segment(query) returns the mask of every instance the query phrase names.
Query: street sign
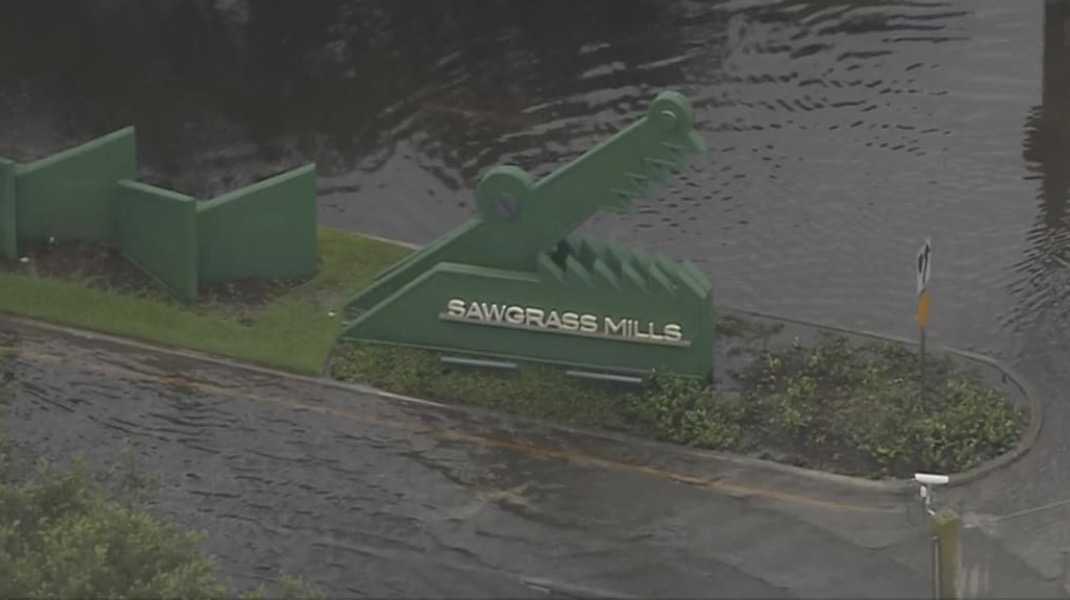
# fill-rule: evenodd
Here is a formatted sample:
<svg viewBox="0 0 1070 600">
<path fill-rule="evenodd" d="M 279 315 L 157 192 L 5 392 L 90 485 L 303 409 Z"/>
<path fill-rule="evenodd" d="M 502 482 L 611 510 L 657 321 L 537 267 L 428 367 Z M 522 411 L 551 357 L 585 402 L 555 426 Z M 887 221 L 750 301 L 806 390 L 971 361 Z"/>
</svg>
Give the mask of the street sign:
<svg viewBox="0 0 1070 600">
<path fill-rule="evenodd" d="M 931 275 L 932 257 L 932 241 L 928 236 L 916 255 L 916 280 L 918 299 L 916 318 L 919 328 L 920 338 L 919 361 L 919 400 L 924 403 L 925 395 L 925 362 L 926 330 L 929 318 L 931 300 L 927 286 Z"/>
<path fill-rule="evenodd" d="M 916 319 L 919 326 L 923 331 L 927 326 L 929 317 L 930 299 L 930 294 L 926 289 L 920 297 L 918 302 Z"/>
<path fill-rule="evenodd" d="M 931 238 L 926 238 L 925 242 L 919 250 L 917 255 L 916 266 L 916 273 L 917 293 L 919 297 L 926 288 L 930 278 L 932 261 L 932 243 Z"/>
</svg>

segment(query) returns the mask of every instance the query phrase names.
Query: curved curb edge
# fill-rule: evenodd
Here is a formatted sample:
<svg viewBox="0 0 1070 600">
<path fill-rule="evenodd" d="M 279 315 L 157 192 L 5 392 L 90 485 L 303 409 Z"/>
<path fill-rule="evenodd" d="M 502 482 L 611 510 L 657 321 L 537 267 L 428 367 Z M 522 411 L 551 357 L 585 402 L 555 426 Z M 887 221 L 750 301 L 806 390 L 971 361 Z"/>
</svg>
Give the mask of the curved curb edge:
<svg viewBox="0 0 1070 600">
<path fill-rule="evenodd" d="M 967 359 L 986 364 L 997 369 L 1020 390 L 1028 405 L 1029 421 L 1024 433 L 1014 448 L 977 466 L 960 473 L 949 474 L 948 487 L 958 487 L 978 480 L 994 471 L 1010 465 L 1025 455 L 1035 444 L 1043 425 L 1043 407 L 1032 388 L 1021 375 L 997 359 L 972 352 L 941 346 L 941 350 Z M 918 341 L 897 336 L 816 323 L 800 319 L 790 318 L 724 305 L 716 307 L 739 313 L 767 319 L 783 321 L 806 326 L 914 346 L 919 345 Z M 779 467 L 788 467 L 796 470 L 799 475 L 824 479 L 833 474 L 843 483 L 871 490 L 875 485 L 886 491 L 913 489 L 917 484 L 911 479 L 894 479 L 874 480 L 794 467 L 773 463 Z"/>
</svg>

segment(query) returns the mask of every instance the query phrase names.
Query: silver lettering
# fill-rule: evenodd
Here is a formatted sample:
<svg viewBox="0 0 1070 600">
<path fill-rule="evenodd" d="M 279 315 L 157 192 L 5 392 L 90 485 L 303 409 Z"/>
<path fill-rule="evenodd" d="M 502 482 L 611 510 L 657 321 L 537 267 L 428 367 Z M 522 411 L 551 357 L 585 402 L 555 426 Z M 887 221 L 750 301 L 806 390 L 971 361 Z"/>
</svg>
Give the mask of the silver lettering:
<svg viewBox="0 0 1070 600">
<path fill-rule="evenodd" d="M 627 331 L 626 331 L 628 320 L 626 319 L 620 319 L 620 321 L 615 323 L 611 317 L 605 317 L 604 320 L 605 333 L 613 335 L 626 335 Z"/>
<path fill-rule="evenodd" d="M 517 306 L 508 306 L 505 311 L 505 318 L 508 323 L 519 325 L 524 323 L 524 308 Z"/>
<path fill-rule="evenodd" d="M 449 316 L 454 318 L 463 317 L 465 314 L 466 302 L 462 299 L 450 299 L 447 304 L 447 309 Z"/>
<path fill-rule="evenodd" d="M 575 330 L 579 329 L 580 323 L 578 314 L 573 312 L 564 312 L 561 316 L 562 328 L 568 330 Z"/>
<path fill-rule="evenodd" d="M 473 301 L 468 307 L 465 318 L 469 319 L 478 320 L 486 320 L 480 308 L 479 303 Z"/>
<path fill-rule="evenodd" d="M 657 340 L 661 340 L 665 339 L 663 335 L 656 332 L 656 330 L 654 322 L 648 322 L 648 334 L 650 339 Z"/>
<path fill-rule="evenodd" d="M 632 324 L 634 328 L 634 337 L 641 339 L 649 339 L 651 336 L 648 331 L 640 331 L 639 326 L 639 322 L 633 319 Z M 650 323 L 650 328 L 652 328 L 654 324 Z"/>
<path fill-rule="evenodd" d="M 682 340 L 682 328 L 679 324 L 671 323 L 664 326 L 664 334 L 666 339 L 670 341 L 677 342 Z"/>
<path fill-rule="evenodd" d="M 501 321 L 505 307 L 498 304 L 492 304 L 482 303 L 482 309 L 486 319 L 496 321 Z"/>
<path fill-rule="evenodd" d="M 525 311 L 526 315 L 526 323 L 529 327 L 534 326 L 540 328 L 544 328 L 543 320 L 544 314 L 541 309 L 528 307 Z"/>
<path fill-rule="evenodd" d="M 546 317 L 545 326 L 548 328 L 561 329 L 562 325 L 560 318 L 556 310 L 551 310 Z"/>
<path fill-rule="evenodd" d="M 688 346 L 692 343 L 685 340 L 683 326 L 678 323 L 667 323 L 659 329 L 654 321 L 643 321 L 627 317 L 620 318 L 540 308 L 520 305 L 500 304 L 477 301 L 469 302 L 461 298 L 450 298 L 446 304 L 446 312 L 440 316 L 446 319 L 464 319 L 489 324 L 507 324 L 531 329 L 552 330 L 613 337 L 650 343 L 658 342 Z"/>
</svg>

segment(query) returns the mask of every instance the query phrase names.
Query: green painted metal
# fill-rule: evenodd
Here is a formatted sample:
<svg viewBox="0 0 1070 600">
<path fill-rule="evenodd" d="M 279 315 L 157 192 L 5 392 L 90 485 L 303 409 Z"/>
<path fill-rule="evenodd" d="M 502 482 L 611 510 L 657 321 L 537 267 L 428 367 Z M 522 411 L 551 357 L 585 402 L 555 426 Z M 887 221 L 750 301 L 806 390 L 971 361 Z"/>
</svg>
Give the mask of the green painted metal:
<svg viewBox="0 0 1070 600">
<path fill-rule="evenodd" d="M 706 276 L 693 266 L 570 234 L 598 210 L 622 208 L 685 165 L 687 157 L 706 148 L 693 128 L 693 115 L 685 98 L 676 92 L 659 93 L 642 119 L 538 182 L 516 166 L 492 168 L 476 187 L 476 217 L 382 273 L 371 287 L 348 302 L 342 339 L 372 341 L 606 369 L 666 371 L 707 378 L 712 370 L 713 321 L 712 286 Z M 583 327 L 575 328 L 575 318 L 586 315 Z"/>
<path fill-rule="evenodd" d="M 15 176 L 16 162 L 0 158 L 0 258 L 14 260 L 17 256 L 16 215 Z"/>
<path fill-rule="evenodd" d="M 24 166 L 0 158 L 0 257 L 16 258 L 25 241 L 45 241 L 53 237 L 60 243 L 75 240 L 119 243 L 125 257 L 167 285 L 181 300 L 195 300 L 199 284 L 249 278 L 281 279 L 312 275 L 317 269 L 318 247 L 314 165 L 302 167 L 203 203 L 181 194 L 136 182 L 135 128 L 130 127 Z"/>
<path fill-rule="evenodd" d="M 136 154 L 134 129 L 129 127 L 82 145 L 16 168 L 16 208 L 19 241 L 45 241 L 54 236 L 58 242 L 74 240 L 105 241 L 114 239 L 116 234 L 114 208 L 118 180 L 136 178 Z"/>
<path fill-rule="evenodd" d="M 165 284 L 179 299 L 189 302 L 196 300 L 198 291 L 198 248 L 196 200 L 188 196 L 138 182 L 123 180 L 118 183 L 119 190 L 117 210 L 117 236 L 122 253 L 130 261 Z"/>
<path fill-rule="evenodd" d="M 200 251 L 200 277 L 202 284 L 242 278 L 295 278 L 313 274 L 317 269 L 318 247 L 314 165 L 307 165 L 217 198 L 197 206 L 197 226 Z"/>
</svg>

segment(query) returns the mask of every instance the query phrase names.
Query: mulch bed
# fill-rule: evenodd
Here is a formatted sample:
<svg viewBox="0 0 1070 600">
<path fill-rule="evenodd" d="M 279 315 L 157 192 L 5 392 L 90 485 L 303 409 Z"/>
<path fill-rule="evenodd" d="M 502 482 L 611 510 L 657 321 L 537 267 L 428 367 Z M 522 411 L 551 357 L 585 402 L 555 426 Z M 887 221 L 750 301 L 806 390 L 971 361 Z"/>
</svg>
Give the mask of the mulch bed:
<svg viewBox="0 0 1070 600">
<path fill-rule="evenodd" d="M 0 260 L 0 272 L 17 273 L 50 278 L 79 281 L 93 288 L 102 289 L 137 295 L 170 296 L 169 290 L 124 257 L 117 245 L 108 243 L 84 242 L 61 243 L 63 244 L 35 243 L 24 243 L 21 255 L 28 260 Z M 273 280 L 245 279 L 202 286 L 199 293 L 199 303 L 217 303 L 241 309 L 260 308 L 286 292 L 309 280 Z"/>
</svg>

